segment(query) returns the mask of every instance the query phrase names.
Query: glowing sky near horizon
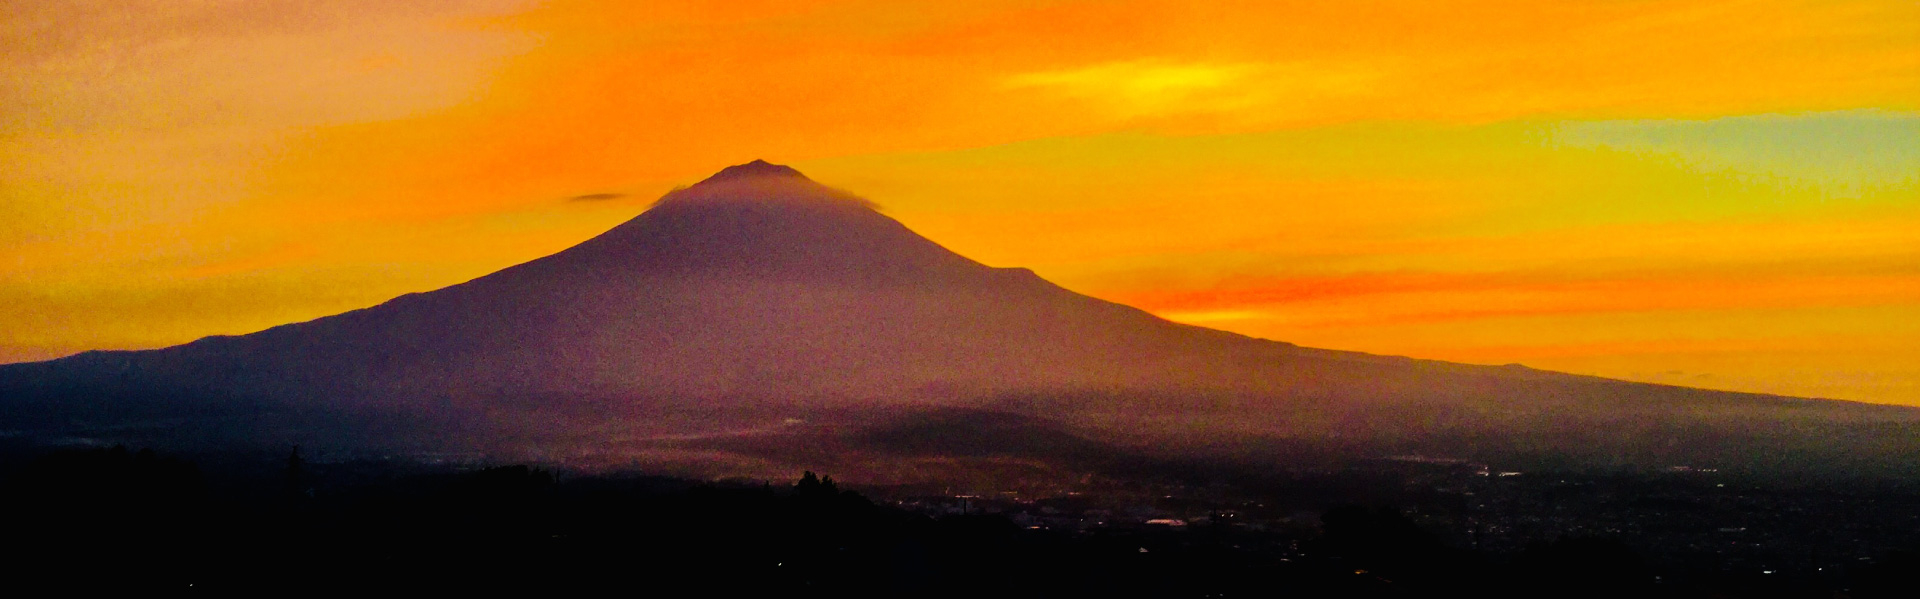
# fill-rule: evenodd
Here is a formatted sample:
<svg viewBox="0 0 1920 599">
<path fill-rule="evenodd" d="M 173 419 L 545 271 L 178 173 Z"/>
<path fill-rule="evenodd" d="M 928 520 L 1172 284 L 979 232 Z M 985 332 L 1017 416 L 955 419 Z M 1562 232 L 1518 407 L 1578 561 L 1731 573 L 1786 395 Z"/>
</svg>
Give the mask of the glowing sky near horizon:
<svg viewBox="0 0 1920 599">
<path fill-rule="evenodd" d="M 308 319 L 462 281 L 575 244 L 630 217 L 668 189 L 755 157 L 793 165 L 817 180 L 864 195 L 931 239 L 991 265 L 1029 267 L 1066 287 L 1187 322 L 1315 346 L 1481 363 L 1503 363 L 1691 386 L 1920 405 L 1920 4 L 1906 1 L 1280 2 L 669 2 L 464 0 L 400 3 L 369 0 L 21 1 L 0 8 L 0 361 L 40 360 L 87 349 L 155 347 Z"/>
</svg>

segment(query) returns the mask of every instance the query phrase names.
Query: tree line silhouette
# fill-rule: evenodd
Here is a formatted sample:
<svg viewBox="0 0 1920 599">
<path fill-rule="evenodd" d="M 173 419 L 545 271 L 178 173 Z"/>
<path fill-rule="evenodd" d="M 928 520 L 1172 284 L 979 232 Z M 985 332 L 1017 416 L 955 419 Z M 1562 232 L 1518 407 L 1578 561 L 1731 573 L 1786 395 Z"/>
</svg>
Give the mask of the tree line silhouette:
<svg viewBox="0 0 1920 599">
<path fill-rule="evenodd" d="M 1166 597 L 1264 594 L 1357 597 L 1469 592 L 1479 596 L 1684 596 L 1700 589 L 1665 589 L 1652 583 L 1648 568 L 1627 544 L 1607 538 L 1569 538 L 1541 544 L 1508 563 L 1495 563 L 1469 549 L 1447 546 L 1392 508 L 1345 506 L 1325 511 L 1321 535 L 1305 540 L 1314 559 L 1278 560 L 1258 547 L 1275 539 L 1224 527 L 1199 526 L 1179 534 L 1124 532 L 1077 535 L 1022 529 L 1001 516 L 970 514 L 936 518 L 882 506 L 809 470 L 790 485 L 713 483 L 647 476 L 566 477 L 524 464 L 455 472 L 378 464 L 311 464 L 295 449 L 282 460 L 205 471 L 189 461 L 116 447 L 65 451 L 8 461 L 0 476 L 0 506 L 10 521 L 3 581 L 5 588 L 73 592 L 142 591 L 191 588 L 217 592 L 309 593 L 327 591 L 541 593 L 618 590 L 641 594 L 935 597 Z M 1862 574 L 1853 597 L 1896 596 L 1914 586 L 1914 553 Z"/>
</svg>

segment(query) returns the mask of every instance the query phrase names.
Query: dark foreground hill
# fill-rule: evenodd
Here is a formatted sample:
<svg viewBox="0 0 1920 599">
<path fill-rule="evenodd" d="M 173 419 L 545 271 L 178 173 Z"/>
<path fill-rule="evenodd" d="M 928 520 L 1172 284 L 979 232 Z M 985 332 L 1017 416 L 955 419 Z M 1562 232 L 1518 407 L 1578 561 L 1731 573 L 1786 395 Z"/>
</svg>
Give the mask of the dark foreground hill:
<svg viewBox="0 0 1920 599">
<path fill-rule="evenodd" d="M 19 548 L 0 563 L 7 588 L 35 595 L 177 591 L 252 595 L 366 591 L 430 593 L 829 597 L 1411 597 L 1910 597 L 1920 580 L 1910 519 L 1920 494 L 1899 488 L 1771 492 L 1718 485 L 1694 475 L 1480 478 L 1432 463 L 1332 472 L 1247 493 L 1175 485 L 1042 497 L 918 496 L 838 489 L 832 476 L 768 481 L 695 481 L 656 476 L 588 475 L 520 466 L 464 469 L 395 462 L 306 462 L 298 454 L 181 456 L 117 447 L 49 452 L 0 464 L 0 511 L 31 515 L 10 523 L 7 540 Z M 1435 492 L 1464 484 L 1478 493 Z"/>
<path fill-rule="evenodd" d="M 332 451 L 477 455 L 581 464 L 706 464 L 719 471 L 786 469 L 791 457 L 818 446 L 905 464 L 944 452 L 954 439 L 984 438 L 965 448 L 974 457 L 1087 463 L 1089 454 L 1228 457 L 1248 462 L 1406 453 L 1640 469 L 1687 465 L 1840 476 L 1909 474 L 1920 447 L 1920 410 L 1709 391 L 1566 375 L 1513 366 L 1487 367 L 1305 348 L 1165 321 L 1139 310 L 1073 293 L 1023 270 L 983 266 L 919 236 L 855 196 L 817 184 L 789 168 L 755 161 L 669 194 L 633 220 L 565 251 L 445 289 L 404 296 L 374 307 L 236 337 L 215 337 L 153 351 L 91 352 L 48 362 L 0 367 L 0 426 L 12 437 L 60 442 L 130 441 L 165 446 L 300 445 Z"/>
</svg>

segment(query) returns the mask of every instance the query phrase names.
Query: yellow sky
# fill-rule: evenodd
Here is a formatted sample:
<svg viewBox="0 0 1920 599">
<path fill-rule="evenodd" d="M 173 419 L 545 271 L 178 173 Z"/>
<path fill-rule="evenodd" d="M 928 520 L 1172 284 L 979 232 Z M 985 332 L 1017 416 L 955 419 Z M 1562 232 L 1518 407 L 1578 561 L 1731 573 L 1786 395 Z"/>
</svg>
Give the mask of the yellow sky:
<svg viewBox="0 0 1920 599">
<path fill-rule="evenodd" d="M 334 313 L 464 280 L 574 244 L 631 216 L 667 189 L 754 157 L 792 164 L 816 179 L 863 194 L 924 235 L 992 265 L 1027 266 L 1068 287 L 1180 320 L 1308 345 L 1541 368 L 1697 386 L 1920 405 L 1920 6 L 1908 1 L 1276 2 L 740 2 L 236 0 L 198 2 L 22 0 L 0 10 L 0 361 L 43 359 L 86 349 L 156 347 Z"/>
</svg>

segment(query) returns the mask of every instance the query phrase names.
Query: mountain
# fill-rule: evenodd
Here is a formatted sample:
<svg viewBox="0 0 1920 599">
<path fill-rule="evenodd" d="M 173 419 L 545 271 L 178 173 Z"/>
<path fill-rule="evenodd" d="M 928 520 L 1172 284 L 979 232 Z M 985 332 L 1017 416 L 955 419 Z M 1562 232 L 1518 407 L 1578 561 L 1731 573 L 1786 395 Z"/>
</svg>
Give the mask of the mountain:
<svg viewBox="0 0 1920 599">
<path fill-rule="evenodd" d="M 857 196 L 818 184 L 793 169 L 755 160 L 670 193 L 633 219 L 567 250 L 444 289 L 400 297 L 374 307 L 234 337 L 212 337 L 157 351 L 90 352 L 47 362 L 0 367 L 0 429 L 46 438 L 140 438 L 155 442 L 304 442 L 310 446 L 389 447 L 578 458 L 669 441 L 716 451 L 739 451 L 739 438 L 812 434 L 903 443 L 887 430 L 934 434 L 922 415 L 957 409 L 1016 415 L 1036 433 L 1065 439 L 1035 447 L 1113 446 L 1256 457 L 1303 446 L 1355 455 L 1397 452 L 1548 457 L 1585 463 L 1660 464 L 1682 460 L 1848 469 L 1863 460 L 1898 461 L 1908 454 L 1920 412 L 1903 408 L 1706 391 L 1551 373 L 1516 366 L 1486 367 L 1306 348 L 1166 321 L 1143 311 L 1067 291 L 1023 269 L 986 267 L 922 238 Z M 1004 418 L 942 418 L 943 423 L 993 422 L 994 439 L 1009 438 Z M 1856 444 L 1875 450 L 1853 458 L 1841 451 Z"/>
</svg>

